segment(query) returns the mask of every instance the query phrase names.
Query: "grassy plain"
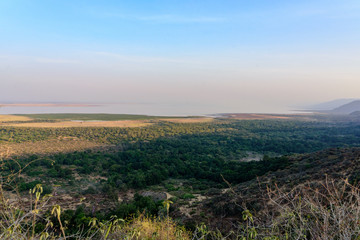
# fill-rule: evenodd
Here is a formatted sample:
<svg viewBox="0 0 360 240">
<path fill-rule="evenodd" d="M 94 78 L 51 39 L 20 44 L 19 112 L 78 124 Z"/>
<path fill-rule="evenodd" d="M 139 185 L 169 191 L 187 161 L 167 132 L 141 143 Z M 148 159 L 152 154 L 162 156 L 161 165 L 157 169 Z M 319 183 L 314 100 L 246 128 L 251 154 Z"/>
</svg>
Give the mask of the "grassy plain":
<svg viewBox="0 0 360 240">
<path fill-rule="evenodd" d="M 11 115 L 0 115 L 0 122 L 9 122 L 24 121 L 28 121 L 32 120 L 31 118 L 27 116 Z"/>
<path fill-rule="evenodd" d="M 48 128 L 58 128 L 81 127 L 119 127 L 123 128 L 134 127 L 143 127 L 151 125 L 159 121 L 163 121 L 177 123 L 204 123 L 213 121 L 213 118 L 199 117 L 179 117 L 157 116 L 138 115 L 118 114 L 27 114 L 23 115 L 0 115 L 0 121 L 2 126 L 25 127 Z"/>
<path fill-rule="evenodd" d="M 207 118 L 203 117 L 205 118 L 169 118 L 159 119 L 162 121 L 166 121 L 176 123 L 202 123 L 211 122 L 215 119 L 213 118 Z"/>
<path fill-rule="evenodd" d="M 61 113 L 57 113 L 55 114 L 18 114 L 15 116 L 20 116 L 27 117 L 40 120 L 68 120 L 91 121 L 109 121 L 130 120 L 148 120 L 166 118 L 176 118 L 178 117 L 156 116 L 141 115 L 123 114 L 89 114 Z"/>
<path fill-rule="evenodd" d="M 293 115 L 284 115 L 266 114 L 255 114 L 241 113 L 237 113 L 235 114 L 226 114 L 222 115 L 225 116 L 227 118 L 241 120 L 258 120 L 275 119 L 288 119 L 296 117 Z"/>
<path fill-rule="evenodd" d="M 7 123 L 2 125 L 5 126 L 26 127 L 49 128 L 58 128 L 81 127 L 120 127 L 124 128 L 129 127 L 142 127 L 151 125 L 152 123 L 146 121 L 140 120 L 124 120 L 120 121 L 71 121 L 49 122 L 33 122 L 11 123 Z"/>
<path fill-rule="evenodd" d="M 54 154 L 61 153 L 68 153 L 76 151 L 84 151 L 90 149 L 99 149 L 106 146 L 100 143 L 90 141 L 82 140 L 75 138 L 63 138 L 61 139 L 53 139 L 42 141 L 33 142 L 15 143 L 0 144 L 0 155 L 6 155 L 7 157 L 16 156 L 42 155 Z"/>
</svg>

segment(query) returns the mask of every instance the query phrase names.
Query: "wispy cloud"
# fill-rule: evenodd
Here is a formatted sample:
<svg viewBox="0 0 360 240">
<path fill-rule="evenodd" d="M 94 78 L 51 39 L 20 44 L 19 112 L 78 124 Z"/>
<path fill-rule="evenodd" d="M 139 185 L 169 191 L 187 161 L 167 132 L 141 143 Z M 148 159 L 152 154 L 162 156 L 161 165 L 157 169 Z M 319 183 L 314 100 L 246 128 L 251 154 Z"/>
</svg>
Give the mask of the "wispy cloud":
<svg viewBox="0 0 360 240">
<path fill-rule="evenodd" d="M 92 52 L 92 53 L 100 56 L 104 56 L 113 58 L 117 59 L 121 61 L 131 62 L 140 63 L 188 63 L 195 63 L 184 59 L 173 58 L 159 57 L 137 56 L 129 55 L 124 55 L 115 53 L 107 52 Z"/>
<path fill-rule="evenodd" d="M 7 60 L 7 62 L 30 62 L 54 64 L 77 64 L 81 62 L 79 60 L 71 59 L 56 58 L 56 57 L 53 58 L 49 57 L 51 58 L 39 56 L 15 55 L 0 55 L 0 60 L 4 60 L 3 59 Z"/>
<path fill-rule="evenodd" d="M 35 58 L 35 61 L 41 63 L 47 63 L 64 64 L 75 64 L 80 62 L 76 60 L 64 59 L 47 58 Z"/>
</svg>

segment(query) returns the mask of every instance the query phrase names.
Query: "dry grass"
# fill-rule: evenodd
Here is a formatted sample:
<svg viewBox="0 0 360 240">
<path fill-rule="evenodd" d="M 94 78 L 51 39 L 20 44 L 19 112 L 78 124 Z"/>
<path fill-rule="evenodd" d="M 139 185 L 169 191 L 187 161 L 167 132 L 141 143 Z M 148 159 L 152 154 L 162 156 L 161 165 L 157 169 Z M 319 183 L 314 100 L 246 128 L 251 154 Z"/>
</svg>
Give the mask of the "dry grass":
<svg viewBox="0 0 360 240">
<path fill-rule="evenodd" d="M 89 149 L 104 147 L 104 144 L 101 144 L 84 140 L 68 139 L 61 140 L 57 139 L 42 141 L 34 142 L 15 143 L 5 144 L 0 144 L 0 155 L 4 154 L 8 151 L 9 147 L 11 150 L 8 155 L 11 156 L 20 156 L 36 154 L 43 155 L 59 153 L 67 153 L 75 151 L 81 151 Z"/>
<path fill-rule="evenodd" d="M 265 114 L 227 114 L 226 117 L 231 119 L 246 120 L 256 120 L 273 119 L 288 119 L 292 117 L 290 116 L 281 115 Z"/>
<path fill-rule="evenodd" d="M 172 219 L 167 218 L 161 219 L 142 216 L 135 218 L 128 224 L 117 229 L 108 235 L 110 239 L 124 239 L 133 240 L 138 239 L 161 240 L 188 240 L 192 239 L 191 233 L 185 230 L 185 228 L 181 227 L 175 223 Z"/>
<path fill-rule="evenodd" d="M 290 239 L 305 239 L 324 240 L 337 239 L 341 240 L 360 239 L 360 189 L 350 184 L 347 179 L 343 180 L 330 180 L 326 179 L 325 181 L 320 181 L 317 186 L 311 185 L 298 186 L 290 191 L 283 191 L 276 187 L 274 190 L 268 189 L 268 193 L 271 204 L 273 208 L 269 211 L 268 219 L 271 219 L 272 230 L 274 235 L 282 236 L 284 231 Z"/>
<path fill-rule="evenodd" d="M 1 124 L 4 126 L 27 127 L 50 128 L 58 128 L 81 127 L 119 127 L 123 128 L 134 127 L 142 127 L 152 125 L 153 123 L 147 121 L 139 120 L 124 120 L 120 121 L 73 121 L 51 122 L 42 122 L 16 123 L 11 123 Z"/>
<path fill-rule="evenodd" d="M 166 121 L 176 123 L 198 123 L 211 122 L 215 119 L 211 118 L 175 118 L 173 119 L 159 119 L 162 121 Z"/>
<path fill-rule="evenodd" d="M 8 115 L 0 115 L 0 122 L 5 122 L 22 121 L 28 121 L 32 120 L 31 118 L 22 116 Z"/>
<path fill-rule="evenodd" d="M 72 121 L 50 122 L 39 122 L 17 123 L 5 123 L 0 125 L 4 126 L 25 127 L 51 128 L 57 128 L 80 127 L 119 127 L 123 128 L 136 127 L 143 127 L 148 126 L 154 123 L 146 120 L 121 120 L 119 121 Z M 164 118 L 159 121 L 164 121 L 176 123 L 200 123 L 211 122 L 215 119 L 211 118 L 178 118 L 170 119 Z"/>
</svg>

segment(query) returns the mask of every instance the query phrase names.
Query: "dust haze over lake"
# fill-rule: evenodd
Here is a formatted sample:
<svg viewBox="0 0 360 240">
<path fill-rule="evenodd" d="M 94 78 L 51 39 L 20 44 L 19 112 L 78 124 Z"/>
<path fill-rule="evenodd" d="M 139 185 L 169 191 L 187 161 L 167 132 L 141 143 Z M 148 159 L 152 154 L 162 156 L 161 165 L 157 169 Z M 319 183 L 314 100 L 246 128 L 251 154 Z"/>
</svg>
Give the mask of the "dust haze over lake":
<svg viewBox="0 0 360 240">
<path fill-rule="evenodd" d="M 108 103 L 104 104 L 102 103 L 80 104 L 49 104 L 46 103 L 42 104 L 6 104 L 0 105 L 0 114 L 23 114 L 46 113 L 98 113 L 121 114 L 140 114 L 160 116 L 178 116 L 203 115 L 221 113 L 245 112 L 238 108 L 212 105 L 212 104 L 204 105 L 206 104 L 170 104 L 140 103 Z M 294 113 L 288 108 L 273 110 L 269 108 L 270 112 L 265 109 L 260 113 L 274 113 L 285 114 Z"/>
</svg>

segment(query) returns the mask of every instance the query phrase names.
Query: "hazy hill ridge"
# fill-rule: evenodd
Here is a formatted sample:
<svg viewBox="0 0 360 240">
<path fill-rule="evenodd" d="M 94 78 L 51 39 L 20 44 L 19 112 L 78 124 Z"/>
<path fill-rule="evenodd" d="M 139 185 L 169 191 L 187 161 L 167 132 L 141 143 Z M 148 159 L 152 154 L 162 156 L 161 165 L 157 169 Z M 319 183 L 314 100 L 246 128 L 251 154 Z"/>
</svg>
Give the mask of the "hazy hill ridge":
<svg viewBox="0 0 360 240">
<path fill-rule="evenodd" d="M 350 114 L 355 112 L 360 111 L 360 100 L 356 100 L 351 102 L 336 108 L 331 111 L 331 113 L 340 114 Z"/>
<path fill-rule="evenodd" d="M 335 114 L 344 115 L 354 114 L 354 116 L 356 112 L 360 112 L 360 100 L 358 99 L 338 99 L 333 101 L 325 102 L 320 104 L 314 105 L 308 108 L 307 107 L 307 111 L 311 111 L 321 113 Z"/>
<path fill-rule="evenodd" d="M 355 99 L 336 99 L 334 100 L 317 104 L 305 107 L 305 109 L 315 110 L 326 111 L 330 111 L 334 109 L 342 106 L 354 101 Z"/>
</svg>

